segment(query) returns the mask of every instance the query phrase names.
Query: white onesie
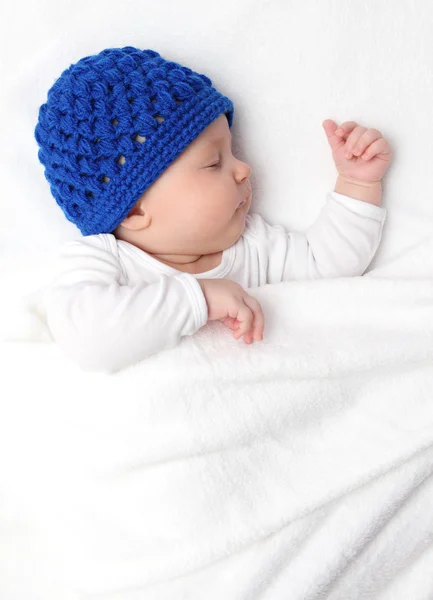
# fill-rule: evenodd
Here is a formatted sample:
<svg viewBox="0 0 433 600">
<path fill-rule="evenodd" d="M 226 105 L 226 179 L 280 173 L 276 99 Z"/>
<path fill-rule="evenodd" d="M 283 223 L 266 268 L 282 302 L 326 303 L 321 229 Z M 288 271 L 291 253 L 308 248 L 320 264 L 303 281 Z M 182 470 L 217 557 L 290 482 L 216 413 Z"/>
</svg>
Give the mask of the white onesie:
<svg viewBox="0 0 433 600">
<path fill-rule="evenodd" d="M 64 244 L 59 254 L 58 269 L 51 286 L 44 291 L 44 310 L 50 334 L 68 356 L 85 370 L 114 372 L 163 349 L 175 346 L 182 336 L 192 335 L 208 321 L 207 305 L 197 278 L 224 278 L 234 280 L 245 289 L 286 280 L 361 276 L 374 256 L 380 242 L 386 209 L 330 191 L 317 220 L 304 232 L 286 232 L 282 226 L 271 226 L 255 213 L 247 214 L 245 230 L 237 242 L 223 252 L 221 264 L 209 271 L 192 275 L 168 266 L 130 243 L 117 239 L 111 234 L 92 235 Z"/>
</svg>

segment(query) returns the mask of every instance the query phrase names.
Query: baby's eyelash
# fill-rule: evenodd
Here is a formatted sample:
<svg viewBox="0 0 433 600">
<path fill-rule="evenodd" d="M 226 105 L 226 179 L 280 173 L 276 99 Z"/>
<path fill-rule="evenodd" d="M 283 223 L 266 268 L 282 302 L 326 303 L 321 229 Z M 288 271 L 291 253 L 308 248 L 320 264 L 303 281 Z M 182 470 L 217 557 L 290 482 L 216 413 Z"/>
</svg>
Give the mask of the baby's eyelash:
<svg viewBox="0 0 433 600">
<path fill-rule="evenodd" d="M 213 167 L 219 165 L 220 163 L 220 161 L 218 161 L 218 162 L 211 165 L 209 165 L 209 167 Z"/>
</svg>

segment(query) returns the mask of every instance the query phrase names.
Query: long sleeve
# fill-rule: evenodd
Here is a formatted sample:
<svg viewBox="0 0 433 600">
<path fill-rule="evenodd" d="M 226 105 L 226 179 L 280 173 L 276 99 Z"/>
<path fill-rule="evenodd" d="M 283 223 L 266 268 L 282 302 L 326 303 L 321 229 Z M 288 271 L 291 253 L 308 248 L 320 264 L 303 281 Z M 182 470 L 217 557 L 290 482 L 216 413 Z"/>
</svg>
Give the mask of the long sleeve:
<svg viewBox="0 0 433 600">
<path fill-rule="evenodd" d="M 288 232 L 280 225 L 270 225 L 258 214 L 249 215 L 248 229 L 245 236 L 246 244 L 245 252 L 249 255 L 246 262 L 249 266 L 247 277 L 249 286 L 260 285 L 288 280 L 294 280 L 359 276 L 363 274 L 373 258 L 380 243 L 383 225 L 386 217 L 386 209 L 339 194 L 335 192 L 330 192 L 316 220 L 304 233 L 296 231 Z"/>
<path fill-rule="evenodd" d="M 114 372 L 163 349 L 175 346 L 183 336 L 192 334 L 207 322 L 207 306 L 201 289 L 196 279 L 187 273 L 171 276 L 161 274 L 156 282 L 125 285 L 121 266 L 115 256 L 105 248 L 97 236 L 89 236 L 80 241 L 70 242 L 64 246 L 59 257 L 59 272 L 45 296 L 45 305 L 47 324 L 54 339 L 68 356 L 84 370 Z"/>
<path fill-rule="evenodd" d="M 358 276 L 362 275 L 372 260 L 378 248 L 386 215 L 384 208 L 332 192 L 315 223 L 307 230 L 305 236 L 308 243 L 307 258 L 305 263 L 306 273 L 312 274 L 314 278 L 321 277 L 339 277 Z"/>
</svg>

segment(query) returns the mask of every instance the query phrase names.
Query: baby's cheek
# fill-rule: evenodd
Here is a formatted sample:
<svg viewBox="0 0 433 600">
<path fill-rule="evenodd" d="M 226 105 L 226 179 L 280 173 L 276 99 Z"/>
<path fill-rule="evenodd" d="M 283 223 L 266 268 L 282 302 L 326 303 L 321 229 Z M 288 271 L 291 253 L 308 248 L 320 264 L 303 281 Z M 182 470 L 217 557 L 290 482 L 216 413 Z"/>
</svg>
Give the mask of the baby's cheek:
<svg viewBox="0 0 433 600">
<path fill-rule="evenodd" d="M 219 235 L 227 229 L 229 222 L 232 220 L 235 210 L 231 207 L 236 203 L 228 196 L 227 191 L 215 189 L 215 193 L 209 193 L 210 190 L 201 190 L 201 193 L 194 196 L 193 201 L 189 202 L 189 199 L 184 205 L 182 220 L 185 224 L 187 229 L 196 240 L 201 240 L 205 241 Z"/>
<path fill-rule="evenodd" d="M 204 220 L 205 221 L 204 226 L 209 232 L 220 232 L 226 228 L 233 217 L 234 209 L 228 207 L 227 203 L 219 202 L 217 206 L 212 207 L 207 213 Z"/>
<path fill-rule="evenodd" d="M 221 227 L 220 222 L 221 220 L 215 212 L 207 210 L 207 211 L 200 210 L 195 212 L 191 217 L 189 224 L 189 230 L 193 238 L 196 240 L 206 241 L 214 237 Z"/>
<path fill-rule="evenodd" d="M 174 219 L 174 225 L 175 229 L 182 230 L 185 235 L 190 235 L 196 238 L 199 236 L 206 235 L 209 225 L 210 220 L 202 208 L 191 207 L 188 209 L 186 207 L 178 217 Z"/>
<path fill-rule="evenodd" d="M 208 238 L 213 235 L 217 227 L 217 218 L 214 214 L 206 213 L 208 214 L 203 214 L 197 217 L 195 224 L 195 229 L 196 237 L 204 240 Z"/>
</svg>

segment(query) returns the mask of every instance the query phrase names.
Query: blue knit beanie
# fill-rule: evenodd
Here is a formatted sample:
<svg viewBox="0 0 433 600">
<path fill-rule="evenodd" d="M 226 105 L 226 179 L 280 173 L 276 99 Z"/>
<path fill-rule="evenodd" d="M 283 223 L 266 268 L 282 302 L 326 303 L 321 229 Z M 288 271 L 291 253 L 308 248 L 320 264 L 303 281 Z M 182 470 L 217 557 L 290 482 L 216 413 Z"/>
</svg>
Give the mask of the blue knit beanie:
<svg viewBox="0 0 433 600">
<path fill-rule="evenodd" d="M 209 78 L 175 62 L 169 62 L 152 49 L 142 50 L 128 46 L 121 48 L 108 48 L 95 55 L 85 57 L 65 70 L 48 91 L 47 102 L 40 107 L 38 120 L 34 134 L 39 147 L 38 156 L 45 169 L 45 176 L 49 183 L 52 194 L 68 219 L 78 227 L 83 235 L 88 235 L 112 232 L 124 219 L 144 192 L 207 126 L 224 113 L 231 129 L 234 111 L 233 102 L 214 88 Z"/>
</svg>

